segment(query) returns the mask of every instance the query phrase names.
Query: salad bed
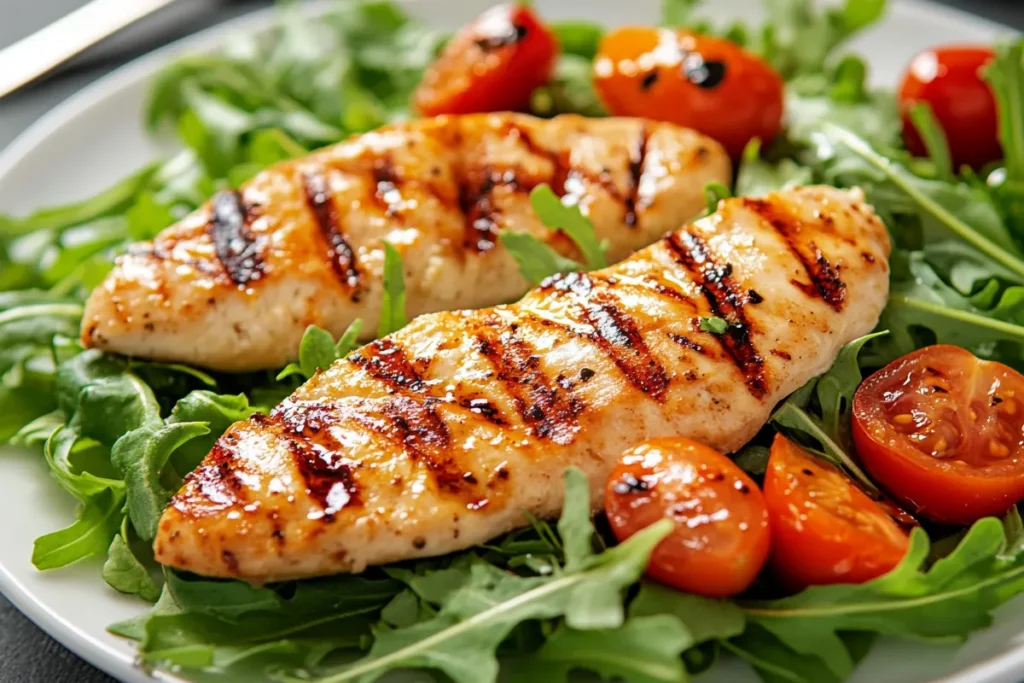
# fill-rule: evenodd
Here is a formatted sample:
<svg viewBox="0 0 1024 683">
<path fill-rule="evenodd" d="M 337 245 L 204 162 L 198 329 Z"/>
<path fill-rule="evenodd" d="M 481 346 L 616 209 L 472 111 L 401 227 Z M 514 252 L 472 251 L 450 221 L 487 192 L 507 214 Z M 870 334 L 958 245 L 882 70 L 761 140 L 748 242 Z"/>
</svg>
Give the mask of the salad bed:
<svg viewBox="0 0 1024 683">
<path fill-rule="evenodd" d="M 713 600 L 676 591 L 641 578 L 652 549 L 672 528 L 662 521 L 619 545 L 590 521 L 585 477 L 566 472 L 566 505 L 557 527 L 534 519 L 531 527 L 463 553 L 342 576 L 258 588 L 239 582 L 206 580 L 155 567 L 149 547 L 165 502 L 230 424 L 273 407 L 312 373 L 353 349 L 355 333 L 336 340 L 314 327 L 305 336 L 296 364 L 277 372 L 229 375 L 82 350 L 77 341 L 83 301 L 127 243 L 151 237 L 207 200 L 218 188 L 235 187 L 269 165 L 409 115 L 408 101 L 447 37 L 408 19 L 390 2 L 347 3 L 315 23 L 289 7 L 271 36 L 240 37 L 218 54 L 187 57 L 169 66 L 154 83 L 147 119 L 154 128 L 171 126 L 186 149 L 84 202 L 0 221 L 0 441 L 42 453 L 57 484 L 81 502 L 77 521 L 36 541 L 32 560 L 43 571 L 91 557 L 105 557 L 101 576 L 113 588 L 155 604 L 138 618 L 111 627 L 112 632 L 138 641 L 144 665 L 271 675 L 284 680 L 368 681 L 397 668 L 429 669 L 466 683 L 497 678 L 500 659 L 513 680 L 565 680 L 577 668 L 632 681 L 678 681 L 711 667 L 722 650 L 749 661 L 767 681 L 839 681 L 847 677 L 878 635 L 945 641 L 988 626 L 992 609 L 1024 590 L 1024 528 L 1016 511 L 963 528 L 914 528 L 907 556 L 894 571 L 865 584 L 813 587 L 790 596 L 766 579 L 738 600 Z M 867 371 L 930 343 L 950 343 L 1024 371 L 1024 44 L 1002 45 L 987 72 L 999 105 L 1004 162 L 981 170 L 955 169 L 942 129 L 926 107 L 912 114 L 929 156 L 916 158 L 906 150 L 894 94 L 867 90 L 864 62 L 841 52 L 842 43 L 881 18 L 886 3 L 872 0 L 820 11 L 801 0 L 769 0 L 765 26 L 719 26 L 698 19 L 694 1 L 666 1 L 662 23 L 726 37 L 760 55 L 787 80 L 785 133 L 769 146 L 747 145 L 734 188 L 708 187 L 709 212 L 723 195 L 751 195 L 808 182 L 863 188 L 894 239 L 891 296 L 877 333 L 847 346 L 831 370 L 782 403 L 763 433 L 735 457 L 755 479 L 763 476 L 773 434 L 782 432 L 873 489 L 858 465 L 850 438 L 851 400 Z M 553 25 L 563 50 L 552 83 L 532 95 L 535 114 L 604 113 L 590 80 L 602 28 L 585 21 Z M 400 262 L 390 252 L 383 335 L 405 324 Z M 508 241 L 535 282 L 555 270 L 580 266 Z M 538 214 L 570 231 L 560 203 L 537 196 Z M 592 247 L 587 268 L 601 265 Z M 706 319 L 711 330 L 728 321 Z"/>
</svg>

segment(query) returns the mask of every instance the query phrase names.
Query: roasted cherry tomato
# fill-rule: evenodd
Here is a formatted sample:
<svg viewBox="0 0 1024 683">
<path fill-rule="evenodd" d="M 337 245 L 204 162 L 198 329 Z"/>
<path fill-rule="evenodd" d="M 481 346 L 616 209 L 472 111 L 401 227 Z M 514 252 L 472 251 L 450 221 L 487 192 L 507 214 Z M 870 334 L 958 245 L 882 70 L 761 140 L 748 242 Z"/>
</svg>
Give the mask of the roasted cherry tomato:
<svg viewBox="0 0 1024 683">
<path fill-rule="evenodd" d="M 916 155 L 925 155 L 925 146 L 909 118 L 909 109 L 915 102 L 925 102 L 930 105 L 947 138 L 953 163 L 958 166 L 964 164 L 977 168 L 1003 157 L 998 137 L 998 122 L 996 102 L 989 86 L 979 72 L 995 56 L 991 47 L 949 46 L 928 50 L 919 54 L 911 61 L 902 83 L 899 99 L 904 121 L 904 136 L 908 149 Z"/>
<path fill-rule="evenodd" d="M 831 465 L 813 457 L 782 435 L 777 435 L 773 443 L 764 482 L 764 494 L 770 518 L 772 538 L 771 565 L 777 576 L 787 587 L 797 590 L 808 586 L 864 582 L 886 573 L 898 564 L 908 548 L 909 535 L 890 515 L 885 508 L 870 497 L 843 473 Z"/>
<path fill-rule="evenodd" d="M 492 8 L 465 27 L 450 40 L 443 52 L 427 71 L 414 96 L 415 108 L 424 116 L 527 109 L 534 89 L 550 81 L 558 51 L 557 39 L 528 6 L 520 5 L 507 5 Z"/>
<path fill-rule="evenodd" d="M 919 350 L 896 361 L 869 377 L 856 392 L 853 404 L 853 436 L 861 461 L 875 479 L 913 512 L 937 522 L 968 524 L 984 516 L 1000 515 L 1024 497 L 1024 376 L 1003 364 L 981 360 L 962 348 L 939 344 Z"/>
<path fill-rule="evenodd" d="M 620 541 L 665 517 L 676 521 L 675 530 L 654 549 L 646 572 L 652 578 L 685 591 L 712 597 L 725 597 L 742 592 L 752 583 L 765 563 L 769 549 L 769 531 L 764 499 L 756 484 L 727 457 L 704 445 L 684 438 L 654 439 L 626 451 L 608 480 L 605 507 L 611 527 Z"/>
<path fill-rule="evenodd" d="M 617 115 L 636 116 L 669 122 L 695 129 L 721 142 L 734 157 L 738 157 L 749 140 L 759 138 L 766 144 L 780 131 L 783 108 L 783 80 L 767 63 L 726 40 L 667 29 L 631 27 L 612 31 L 603 38 L 594 65 L 595 82 L 599 95 L 610 112 Z"/>
</svg>

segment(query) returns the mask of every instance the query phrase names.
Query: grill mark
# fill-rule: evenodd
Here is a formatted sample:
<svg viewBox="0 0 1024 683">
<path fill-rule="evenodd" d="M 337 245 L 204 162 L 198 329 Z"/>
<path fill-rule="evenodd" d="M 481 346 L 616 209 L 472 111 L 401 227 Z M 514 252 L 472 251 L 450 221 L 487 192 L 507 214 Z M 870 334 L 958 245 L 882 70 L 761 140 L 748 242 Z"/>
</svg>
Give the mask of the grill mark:
<svg viewBox="0 0 1024 683">
<path fill-rule="evenodd" d="M 636 198 L 647 151 L 648 132 L 645 126 L 635 149 L 631 152 L 630 167 L 633 180 L 627 197 L 621 193 L 606 170 L 596 174 L 571 166 L 569 150 L 553 151 L 536 142 L 529 131 L 513 122 L 506 122 L 497 133 L 502 137 L 514 137 L 534 156 L 545 160 L 553 167 L 550 178 L 532 176 L 514 168 L 499 169 L 489 165 L 482 168 L 469 170 L 459 185 L 459 205 L 465 218 L 466 232 L 465 246 L 478 252 L 490 251 L 496 246 L 499 227 L 496 217 L 501 213 L 494 204 L 492 195 L 497 187 L 507 187 L 516 192 L 528 193 L 542 183 L 547 183 L 556 195 L 579 197 L 585 192 L 584 182 L 598 185 L 626 207 L 625 223 L 630 227 L 635 227 L 637 220 L 637 206 L 646 206 L 646 200 Z"/>
<path fill-rule="evenodd" d="M 402 199 L 399 189 L 402 182 L 394 167 L 393 160 L 389 155 L 373 160 L 372 175 L 374 183 L 374 191 L 372 198 L 381 208 L 387 217 L 393 218 L 399 214 L 399 205 Z"/>
<path fill-rule="evenodd" d="M 610 356 L 629 381 L 638 389 L 658 400 L 663 400 L 670 381 L 665 370 L 653 355 L 645 342 L 635 321 L 625 313 L 619 310 L 609 298 L 599 296 L 594 303 L 582 304 L 583 318 L 595 328 L 596 333 L 595 340 L 605 353 Z"/>
<path fill-rule="evenodd" d="M 421 394 L 430 394 L 430 386 L 416 366 L 414 362 L 409 360 L 401 346 L 397 346 L 390 338 L 384 338 L 368 344 L 348 358 L 353 364 L 367 372 L 370 376 L 386 385 L 390 391 L 395 393 L 403 391 Z M 507 424 L 499 409 L 489 399 L 475 395 L 454 397 L 449 395 L 444 399 L 431 395 L 431 398 L 448 403 L 452 402 L 498 426 L 503 426 Z"/>
<path fill-rule="evenodd" d="M 700 354 L 707 354 L 705 347 L 683 335 L 672 333 L 667 334 L 673 341 L 686 348 Z"/>
<path fill-rule="evenodd" d="M 488 252 L 496 247 L 499 232 L 496 216 L 498 212 L 493 202 L 492 194 L 497 184 L 504 184 L 504 174 L 496 174 L 490 167 L 474 171 L 470 171 L 459 184 L 459 206 L 464 218 L 466 234 L 465 243 L 466 248 L 480 252 Z"/>
<path fill-rule="evenodd" d="M 396 346 L 390 338 L 384 338 L 372 342 L 350 356 L 350 362 L 363 369 L 372 377 L 388 386 L 391 391 L 406 390 L 423 393 L 427 387 L 423 377 L 406 355 L 400 346 Z"/>
<path fill-rule="evenodd" d="M 262 278 L 265 266 L 260 256 L 256 238 L 250 230 L 251 208 L 243 200 L 239 191 L 222 191 L 215 195 L 211 204 L 211 215 L 208 225 L 208 231 L 214 243 L 216 254 L 227 274 L 234 284 L 243 287 Z"/>
<path fill-rule="evenodd" d="M 326 257 L 339 281 L 351 289 L 357 289 L 360 283 L 360 276 L 354 252 L 341 228 L 341 221 L 327 185 L 326 178 L 318 171 L 307 171 L 303 176 L 303 187 L 307 204 L 315 219 L 320 232 L 327 245 Z"/>
<path fill-rule="evenodd" d="M 702 239 L 689 231 L 685 230 L 671 234 L 664 241 L 678 263 L 686 269 L 695 283 L 699 286 L 713 314 L 730 322 L 726 332 L 720 335 L 715 335 L 725 352 L 732 360 L 744 378 L 748 391 L 757 398 L 762 398 L 768 393 L 764 370 L 764 361 L 751 339 L 751 327 L 744 310 L 745 297 L 741 295 L 731 277 L 732 269 L 730 264 L 720 265 L 716 263 Z"/>
<path fill-rule="evenodd" d="M 298 471 L 304 482 L 307 494 L 320 505 L 324 512 L 322 521 L 333 522 L 336 514 L 343 509 L 364 505 L 359 488 L 353 476 L 355 464 L 340 455 L 337 451 L 315 443 L 313 437 L 321 433 L 326 426 L 335 419 L 330 407 L 286 401 L 268 416 L 257 414 L 250 419 L 253 424 L 263 429 L 279 429 L 287 440 L 287 446 Z"/>
<path fill-rule="evenodd" d="M 209 454 L 199 466 L 185 477 L 186 487 L 175 496 L 172 503 L 176 509 L 187 514 L 194 514 L 200 509 L 206 512 L 220 511 L 236 505 L 243 504 L 248 500 L 245 487 L 237 476 L 237 456 L 235 449 L 239 438 L 234 434 L 227 434 L 216 442 Z"/>
<path fill-rule="evenodd" d="M 643 176 L 650 133 L 646 124 L 642 124 L 640 135 L 630 153 L 630 185 L 628 193 L 623 200 L 626 210 L 624 221 L 628 227 L 635 228 L 638 222 L 638 208 L 646 207 L 646 200 L 639 197 L 640 184 Z"/>
<path fill-rule="evenodd" d="M 670 380 L 665 370 L 655 358 L 646 344 L 635 321 L 629 316 L 618 309 L 614 299 L 600 292 L 594 292 L 594 279 L 583 273 L 553 274 L 541 286 L 549 291 L 562 294 L 574 294 L 579 300 L 582 321 L 593 327 L 595 331 L 591 338 L 617 366 L 631 383 L 641 391 L 659 400 L 663 398 Z M 614 284 L 603 280 L 595 280 L 609 285 Z M 593 293 L 593 301 L 588 301 Z"/>
<path fill-rule="evenodd" d="M 392 434 L 414 461 L 421 462 L 432 474 L 439 488 L 451 492 L 461 492 L 469 482 L 463 477 L 464 473 L 451 458 L 444 455 L 450 444 L 451 438 L 448 426 L 437 412 L 438 399 L 430 398 L 418 399 L 397 395 L 386 399 L 381 412 L 390 422 Z"/>
<path fill-rule="evenodd" d="M 841 279 L 839 266 L 831 264 L 819 247 L 812 241 L 803 242 L 804 222 L 781 205 L 779 201 L 774 202 L 762 199 L 743 198 L 743 207 L 756 214 L 773 228 L 786 244 L 789 250 L 801 263 L 811 282 L 810 285 L 796 281 L 792 283 L 811 298 L 820 298 L 835 311 L 839 312 L 844 308 L 846 300 L 846 285 Z"/>
<path fill-rule="evenodd" d="M 501 331 L 502 323 L 492 319 L 477 331 L 477 348 L 494 369 L 496 377 L 500 380 L 511 397 L 522 420 L 540 438 L 562 445 L 571 443 L 580 427 L 577 418 L 584 407 L 582 403 L 563 389 L 552 383 L 540 366 L 540 357 L 534 354 L 532 348 L 515 334 L 517 326 Z"/>
</svg>

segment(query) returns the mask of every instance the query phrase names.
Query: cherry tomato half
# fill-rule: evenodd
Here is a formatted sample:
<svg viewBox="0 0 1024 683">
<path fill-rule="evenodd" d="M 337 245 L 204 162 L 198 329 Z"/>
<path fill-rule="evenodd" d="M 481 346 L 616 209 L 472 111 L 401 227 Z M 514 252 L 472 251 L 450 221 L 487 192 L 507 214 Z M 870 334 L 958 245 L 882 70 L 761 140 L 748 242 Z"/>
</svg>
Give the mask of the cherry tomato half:
<svg viewBox="0 0 1024 683">
<path fill-rule="evenodd" d="M 769 531 L 764 499 L 756 484 L 727 457 L 699 443 L 683 438 L 654 439 L 626 451 L 609 478 L 606 491 L 605 508 L 612 529 L 620 541 L 667 516 L 676 522 L 675 530 L 654 549 L 646 574 L 657 580 L 685 591 L 712 597 L 724 597 L 740 593 L 750 586 L 765 563 L 769 549 Z"/>
<path fill-rule="evenodd" d="M 777 435 L 772 446 L 764 482 L 764 494 L 770 518 L 772 538 L 771 565 L 777 576 L 787 587 L 797 590 L 813 585 L 827 585 L 841 583 L 862 583 L 888 572 L 900 562 L 909 544 L 908 535 L 878 503 L 873 500 L 843 473 L 831 465 L 813 457 L 782 435 Z"/>
<path fill-rule="evenodd" d="M 853 436 L 860 458 L 870 474 L 895 497 L 927 519 L 946 523 L 969 524 L 984 516 L 1000 515 L 1024 497 L 1024 376 L 1003 364 L 982 360 L 956 346 L 938 345 L 921 349 L 895 361 L 867 379 L 856 392 L 853 404 Z"/>
<path fill-rule="evenodd" d="M 993 50 L 986 46 L 947 46 L 924 51 L 912 60 L 904 77 L 899 96 L 904 124 L 904 137 L 908 148 L 914 155 L 925 155 L 925 146 L 909 118 L 908 112 L 914 103 L 927 102 L 931 107 L 947 138 L 952 159 L 956 167 L 965 164 L 978 168 L 1003 156 L 998 137 L 998 122 L 996 102 L 990 87 L 982 78 L 980 71 L 994 56 Z"/>
<path fill-rule="evenodd" d="M 726 40 L 667 29 L 632 27 L 612 31 L 603 38 L 594 65 L 595 84 L 600 97 L 612 114 L 645 117 L 693 128 L 721 142 L 737 158 L 748 141 L 755 137 L 767 144 L 780 131 L 783 108 L 783 80 L 767 63 Z"/>
<path fill-rule="evenodd" d="M 558 53 L 558 40 L 529 7 L 522 5 L 508 5 L 492 8 L 465 27 L 451 39 L 442 53 L 427 71 L 414 96 L 415 107 L 424 116 L 527 109 L 534 90 L 550 80 Z"/>
</svg>

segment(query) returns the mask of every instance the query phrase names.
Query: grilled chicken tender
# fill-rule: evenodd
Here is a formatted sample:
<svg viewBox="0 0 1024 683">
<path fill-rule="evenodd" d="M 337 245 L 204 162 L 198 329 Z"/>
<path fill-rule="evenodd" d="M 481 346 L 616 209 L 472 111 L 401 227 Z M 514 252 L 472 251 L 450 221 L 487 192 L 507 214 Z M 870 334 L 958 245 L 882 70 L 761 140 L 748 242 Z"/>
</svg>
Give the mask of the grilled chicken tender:
<svg viewBox="0 0 1024 683">
<path fill-rule="evenodd" d="M 162 517 L 154 550 L 160 563 L 202 574 L 260 582 L 362 570 L 365 566 L 447 553 L 478 544 L 524 524 L 524 509 L 543 519 L 555 516 L 563 504 L 563 469 L 578 466 L 590 477 L 594 510 L 601 506 L 605 480 L 623 449 L 655 436 L 682 435 L 729 453 L 747 442 L 765 423 L 777 402 L 831 365 L 841 346 L 873 329 L 887 298 L 889 241 L 886 230 L 860 192 L 809 186 L 758 198 L 727 199 L 715 213 L 677 231 L 619 264 L 594 273 L 553 276 L 517 303 L 485 310 L 438 313 L 419 317 L 401 331 L 370 344 L 311 379 L 270 414 L 233 425 L 173 499 Z M 714 315 L 730 322 L 723 335 L 701 331 L 700 319 Z"/>
<path fill-rule="evenodd" d="M 579 257 L 570 239 L 544 227 L 530 209 L 528 191 L 542 182 L 574 201 L 592 218 L 597 236 L 608 241 L 608 256 L 614 263 L 701 213 L 706 183 L 731 181 L 731 163 L 719 143 L 688 129 L 636 119 L 589 119 L 568 115 L 549 120 L 507 113 L 418 120 L 381 129 L 261 173 L 237 192 L 221 192 L 209 204 L 149 242 L 134 245 L 89 300 L 83 320 L 83 345 L 150 359 L 180 362 L 228 371 L 280 368 L 295 356 L 305 327 L 315 323 L 338 336 L 357 318 L 370 339 L 377 328 L 382 297 L 383 241 L 390 241 L 404 257 L 408 314 L 496 305 L 517 299 L 530 287 L 497 236 L 504 229 L 533 234 L 569 257 Z"/>
</svg>

